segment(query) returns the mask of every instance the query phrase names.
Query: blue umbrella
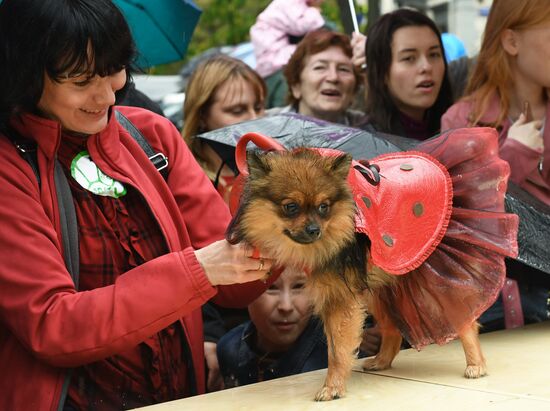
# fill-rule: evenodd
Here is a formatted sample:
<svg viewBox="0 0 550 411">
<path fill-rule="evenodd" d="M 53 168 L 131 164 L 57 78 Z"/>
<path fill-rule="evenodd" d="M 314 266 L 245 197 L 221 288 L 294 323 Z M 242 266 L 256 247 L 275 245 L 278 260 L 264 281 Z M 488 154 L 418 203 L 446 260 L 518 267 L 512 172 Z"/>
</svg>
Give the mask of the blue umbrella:
<svg viewBox="0 0 550 411">
<path fill-rule="evenodd" d="M 130 27 L 139 53 L 137 64 L 143 68 L 180 60 L 185 56 L 192 34 L 202 12 L 191 0 L 113 0 L 123 13 Z"/>
</svg>

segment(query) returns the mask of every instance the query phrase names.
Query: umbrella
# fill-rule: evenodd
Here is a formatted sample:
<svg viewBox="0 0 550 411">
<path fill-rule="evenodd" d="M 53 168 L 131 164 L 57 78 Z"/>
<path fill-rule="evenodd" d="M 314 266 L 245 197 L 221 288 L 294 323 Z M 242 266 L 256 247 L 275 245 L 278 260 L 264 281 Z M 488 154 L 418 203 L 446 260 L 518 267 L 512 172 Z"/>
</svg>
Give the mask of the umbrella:
<svg viewBox="0 0 550 411">
<path fill-rule="evenodd" d="M 206 140 L 218 153 L 223 160 L 236 172 L 236 168 L 234 156 L 234 149 L 241 136 L 249 132 L 257 132 L 273 138 L 287 148 L 291 148 L 303 146 L 312 147 L 332 148 L 351 153 L 357 159 L 368 158 L 379 154 L 403 150 L 415 146 L 410 143 L 412 140 L 380 133 L 373 134 L 359 129 L 344 126 L 293 113 L 282 113 L 236 124 L 231 126 L 198 135 L 197 138 Z"/>
<path fill-rule="evenodd" d="M 331 148 L 350 153 L 356 159 L 367 159 L 386 153 L 413 149 L 419 142 L 415 140 L 377 132 L 371 132 L 327 122 L 293 113 L 285 113 L 240 123 L 196 136 L 208 142 L 220 156 L 235 171 L 235 146 L 241 136 L 249 132 L 257 132 L 273 138 L 288 149 L 301 146 Z M 550 208 L 509 181 L 509 187 L 505 198 L 507 211 L 521 216 L 518 237 L 519 255 L 514 263 L 518 262 L 532 269 L 530 275 L 536 276 L 542 274 L 538 279 L 546 283 L 550 278 L 545 274 L 550 274 Z M 249 149 L 255 148 L 250 144 Z"/>
<path fill-rule="evenodd" d="M 139 67 L 144 68 L 180 60 L 184 57 L 191 37 L 202 11 L 190 0 L 113 0 L 123 13 L 130 27 L 139 53 L 137 62 Z"/>
</svg>

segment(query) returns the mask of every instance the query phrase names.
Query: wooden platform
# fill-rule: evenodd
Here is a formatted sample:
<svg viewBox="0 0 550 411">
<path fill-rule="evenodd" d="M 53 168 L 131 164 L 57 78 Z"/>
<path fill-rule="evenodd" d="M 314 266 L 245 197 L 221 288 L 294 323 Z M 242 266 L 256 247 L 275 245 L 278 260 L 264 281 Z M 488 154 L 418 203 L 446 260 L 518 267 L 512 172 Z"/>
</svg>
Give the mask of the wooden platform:
<svg viewBox="0 0 550 411">
<path fill-rule="evenodd" d="M 489 376 L 474 380 L 465 379 L 462 375 L 466 363 L 460 342 L 456 341 L 444 346 L 430 346 L 419 352 L 411 349 L 402 351 L 395 360 L 392 369 L 380 372 L 364 372 L 360 367 L 360 359 L 348 381 L 348 392 L 345 398 L 323 403 L 314 402 L 313 397 L 324 381 L 326 370 L 320 370 L 166 403 L 139 409 L 143 411 L 209 410 L 222 411 L 261 411 L 280 410 L 284 411 L 335 410 L 374 410 L 386 411 L 397 410 L 416 411 L 431 410 L 454 411 L 503 410 L 550 411 L 550 321 L 519 329 L 502 331 L 481 335 L 482 346 L 488 365 Z"/>
</svg>

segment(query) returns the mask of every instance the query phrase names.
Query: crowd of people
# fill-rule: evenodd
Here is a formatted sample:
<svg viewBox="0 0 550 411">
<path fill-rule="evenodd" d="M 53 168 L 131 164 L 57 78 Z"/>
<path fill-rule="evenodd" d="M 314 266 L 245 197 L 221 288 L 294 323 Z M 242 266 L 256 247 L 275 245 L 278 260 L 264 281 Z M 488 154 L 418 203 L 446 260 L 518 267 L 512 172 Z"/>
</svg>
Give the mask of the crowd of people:
<svg viewBox="0 0 550 411">
<path fill-rule="evenodd" d="M 273 0 L 250 30 L 258 61 L 257 71 L 229 56 L 214 56 L 198 66 L 186 86 L 183 130 L 177 130 L 165 117 L 142 108 L 114 105 L 134 91 L 130 73 L 136 53 L 130 30 L 121 12 L 108 0 L 55 1 L 33 0 L 2 0 L 0 6 L 0 218 L 3 224 L 0 249 L 4 262 L 0 267 L 0 364 L 11 372 L 0 375 L 0 408 L 46 410 L 127 409 L 327 367 L 327 346 L 320 321 L 313 315 L 304 272 L 287 269 L 280 275 L 270 275 L 271 256 L 255 256 L 248 247 L 229 244 L 223 237 L 231 217 L 227 205 L 237 171 L 217 154 L 216 147 L 195 136 L 255 118 L 289 112 L 325 121 L 423 141 L 453 127 L 491 126 L 499 130 L 500 156 L 510 163 L 512 181 L 542 202 L 550 206 L 550 130 L 545 123 L 549 113 L 550 66 L 550 8 L 545 0 L 493 0 L 479 54 L 447 62 L 441 33 L 434 22 L 420 11 L 404 8 L 383 15 L 363 34 L 344 35 L 328 28 L 319 8 L 323 0 L 297 0 L 294 8 Z M 505 291 L 520 302 L 521 324 L 548 319 L 548 288 L 510 274 Z M 78 257 L 76 267 L 68 261 L 67 230 L 60 216 L 60 184 L 70 187 L 78 229 Z M 168 157 L 167 177 L 160 174 L 127 128 L 116 119 L 117 110 L 144 135 L 154 151 Z M 501 298 L 479 319 L 487 331 L 510 326 L 509 315 L 519 308 Z M 367 319 L 360 349 L 361 356 L 375 355 L 381 342 L 377 326 Z"/>
</svg>

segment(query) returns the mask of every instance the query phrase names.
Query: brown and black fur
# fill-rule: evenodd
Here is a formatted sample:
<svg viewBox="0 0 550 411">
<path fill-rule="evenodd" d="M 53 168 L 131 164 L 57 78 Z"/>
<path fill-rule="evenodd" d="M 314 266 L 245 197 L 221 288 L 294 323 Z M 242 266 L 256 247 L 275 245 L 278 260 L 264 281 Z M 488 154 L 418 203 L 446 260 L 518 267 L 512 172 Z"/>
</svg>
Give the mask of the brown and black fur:
<svg viewBox="0 0 550 411">
<path fill-rule="evenodd" d="M 315 311 L 322 319 L 328 344 L 328 373 L 324 384 L 314 398 L 319 401 L 331 400 L 345 395 L 345 381 L 351 371 L 361 339 L 367 304 L 378 287 L 391 285 L 396 278 L 375 267 L 370 268 L 367 276 L 367 257 L 369 242 L 366 236 L 355 233 L 355 218 L 356 208 L 347 179 L 351 164 L 351 156 L 345 154 L 333 157 L 321 155 L 309 149 L 297 149 L 293 151 L 263 153 L 249 153 L 248 159 L 249 175 L 245 184 L 239 208 L 227 231 L 228 240 L 233 243 L 245 242 L 259 249 L 262 254 L 272 256 L 278 265 L 296 267 L 309 273 L 308 284 L 313 296 Z M 375 358 L 366 360 L 364 369 L 387 369 L 399 351 L 402 336 L 396 328 L 382 329 L 382 344 L 380 352 Z M 372 306 L 375 315 L 384 316 Z M 475 329 L 474 345 L 477 338 L 477 327 Z"/>
</svg>

